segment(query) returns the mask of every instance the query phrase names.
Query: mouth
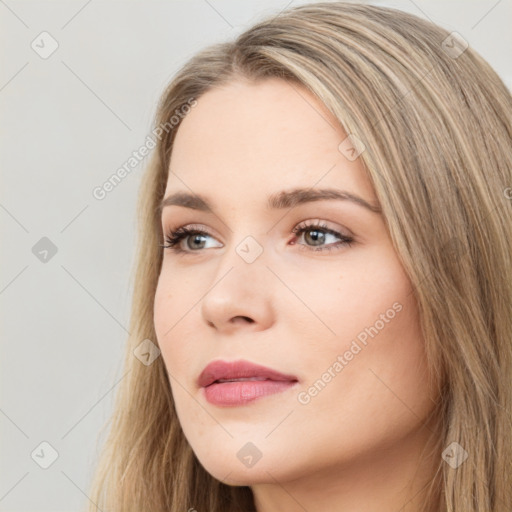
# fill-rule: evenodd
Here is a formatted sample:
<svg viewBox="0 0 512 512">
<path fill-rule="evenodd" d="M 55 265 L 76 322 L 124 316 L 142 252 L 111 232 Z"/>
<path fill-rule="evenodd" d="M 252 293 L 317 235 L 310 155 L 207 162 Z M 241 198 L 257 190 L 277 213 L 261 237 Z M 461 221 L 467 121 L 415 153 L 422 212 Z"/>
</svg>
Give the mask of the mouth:
<svg viewBox="0 0 512 512">
<path fill-rule="evenodd" d="M 204 395 L 207 401 L 218 406 L 237 406 L 246 404 L 260 398 L 284 391 L 297 384 L 298 380 L 295 376 L 282 373 L 276 370 L 246 361 L 240 360 L 235 362 L 215 361 L 206 366 L 198 379 L 198 384 L 203 390 Z"/>
<path fill-rule="evenodd" d="M 237 382 L 248 381 L 258 381 L 273 380 L 271 379 L 260 377 L 248 377 L 248 378 L 228 379 L 217 379 L 214 383 Z"/>
</svg>

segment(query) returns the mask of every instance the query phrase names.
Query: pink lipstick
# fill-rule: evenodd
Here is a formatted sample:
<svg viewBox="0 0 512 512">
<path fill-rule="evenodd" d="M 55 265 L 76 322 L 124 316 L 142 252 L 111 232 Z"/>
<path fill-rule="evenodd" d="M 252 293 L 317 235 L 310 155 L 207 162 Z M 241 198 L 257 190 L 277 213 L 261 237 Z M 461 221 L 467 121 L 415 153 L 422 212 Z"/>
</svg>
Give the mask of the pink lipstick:
<svg viewBox="0 0 512 512">
<path fill-rule="evenodd" d="M 299 381 L 295 376 L 284 374 L 275 370 L 243 360 L 233 361 L 234 362 L 215 361 L 207 365 L 201 373 L 197 381 L 199 386 L 204 389 L 204 393 L 208 402 L 218 406 L 240 406 L 255 400 L 259 398 L 284 391 L 295 385 Z"/>
</svg>

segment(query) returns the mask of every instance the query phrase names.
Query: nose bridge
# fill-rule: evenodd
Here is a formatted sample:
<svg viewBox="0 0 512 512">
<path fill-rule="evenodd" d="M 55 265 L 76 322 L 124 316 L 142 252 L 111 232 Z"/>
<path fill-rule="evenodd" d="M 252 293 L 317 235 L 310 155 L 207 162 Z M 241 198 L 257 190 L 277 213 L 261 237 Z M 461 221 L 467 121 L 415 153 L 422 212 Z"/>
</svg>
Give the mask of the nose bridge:
<svg viewBox="0 0 512 512">
<path fill-rule="evenodd" d="M 232 329 L 234 324 L 241 317 L 258 324 L 255 328 L 261 328 L 270 324 L 272 315 L 270 306 L 272 293 L 269 280 L 273 277 L 266 266 L 267 260 L 263 244 L 258 241 L 255 236 L 249 234 L 236 239 L 236 234 L 232 231 L 232 239 L 223 254 L 219 256 L 218 265 L 212 279 L 209 291 L 205 295 L 202 302 L 202 314 L 205 322 L 218 328 L 230 326 Z"/>
<path fill-rule="evenodd" d="M 231 225 L 227 242 L 228 244 L 222 257 L 223 261 L 221 266 L 234 266 L 245 272 L 252 273 L 255 265 L 262 272 L 265 270 L 263 262 L 267 259 L 267 252 L 268 246 L 267 242 L 271 235 L 267 234 L 268 227 L 257 207 L 253 212 L 253 208 L 249 205 L 239 205 L 238 209 L 233 210 L 232 218 L 227 220 Z"/>
<path fill-rule="evenodd" d="M 257 240 L 256 236 L 261 239 L 261 235 L 254 236 L 250 234 L 239 236 L 237 241 L 235 234 L 230 242 L 223 255 L 219 257 L 219 264 L 215 278 L 215 282 L 227 280 L 229 286 L 233 285 L 239 289 L 239 293 L 243 296 L 245 291 L 252 291 L 247 295 L 253 295 L 257 292 L 259 285 L 263 285 L 269 272 L 266 266 L 267 261 L 266 252 L 262 241 Z"/>
</svg>

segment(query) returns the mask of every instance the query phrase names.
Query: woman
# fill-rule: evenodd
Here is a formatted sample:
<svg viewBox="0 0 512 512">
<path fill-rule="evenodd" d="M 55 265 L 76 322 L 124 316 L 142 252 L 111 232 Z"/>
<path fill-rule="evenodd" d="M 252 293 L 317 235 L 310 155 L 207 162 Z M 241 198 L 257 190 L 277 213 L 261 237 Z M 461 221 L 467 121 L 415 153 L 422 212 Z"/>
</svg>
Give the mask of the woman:
<svg viewBox="0 0 512 512">
<path fill-rule="evenodd" d="M 502 512 L 512 510 L 512 385 L 512 152 L 512 97 L 495 72 L 462 38 L 415 16 L 388 8 L 333 2 L 299 6 L 254 25 L 233 42 L 211 46 L 191 59 L 175 77 L 161 99 L 153 133 L 159 138 L 140 193 L 141 224 L 131 326 L 125 363 L 128 375 L 122 382 L 110 432 L 90 499 L 101 509 L 112 511 L 343 511 Z"/>
</svg>

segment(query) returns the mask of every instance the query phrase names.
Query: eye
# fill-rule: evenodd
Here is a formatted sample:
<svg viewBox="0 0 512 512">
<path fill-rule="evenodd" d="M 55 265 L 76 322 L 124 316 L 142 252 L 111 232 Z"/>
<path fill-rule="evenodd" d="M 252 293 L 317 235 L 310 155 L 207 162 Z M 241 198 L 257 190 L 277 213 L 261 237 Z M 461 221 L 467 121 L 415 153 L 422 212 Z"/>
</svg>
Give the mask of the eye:
<svg viewBox="0 0 512 512">
<path fill-rule="evenodd" d="M 300 224 L 292 230 L 292 233 L 301 240 L 305 240 L 307 243 L 299 243 L 302 250 L 322 251 L 349 246 L 353 243 L 354 238 L 343 234 L 327 227 L 325 224 L 308 222 Z M 167 233 L 165 237 L 166 244 L 159 246 L 169 249 L 175 253 L 186 253 L 201 252 L 201 250 L 206 248 L 204 242 L 205 237 L 213 237 L 208 231 L 202 228 L 195 228 L 191 226 L 180 227 Z M 329 237 L 337 238 L 339 242 L 324 245 Z M 189 248 L 183 249 L 182 244 L 183 242 Z M 295 241 L 290 245 L 296 245 Z"/>
<path fill-rule="evenodd" d="M 338 249 L 344 246 L 349 246 L 354 242 L 354 238 L 329 228 L 324 224 L 320 223 L 312 223 L 308 221 L 309 223 L 300 224 L 291 231 L 297 236 L 304 235 L 300 238 L 308 242 L 308 243 L 298 245 L 307 246 L 306 250 L 320 251 L 327 250 Z M 330 237 L 338 238 L 339 242 L 326 245 L 322 245 L 330 235 Z M 314 245 L 308 246 L 309 241 Z"/>
<path fill-rule="evenodd" d="M 177 253 L 198 252 L 198 250 L 205 248 L 202 238 L 207 237 L 211 237 L 211 234 L 207 231 L 201 228 L 193 228 L 193 226 L 187 227 L 180 227 L 173 231 L 173 229 L 167 233 L 165 237 L 166 244 L 161 246 L 169 249 Z M 181 244 L 182 241 L 187 241 L 192 240 L 186 245 L 195 244 L 195 249 L 182 249 Z"/>
</svg>

